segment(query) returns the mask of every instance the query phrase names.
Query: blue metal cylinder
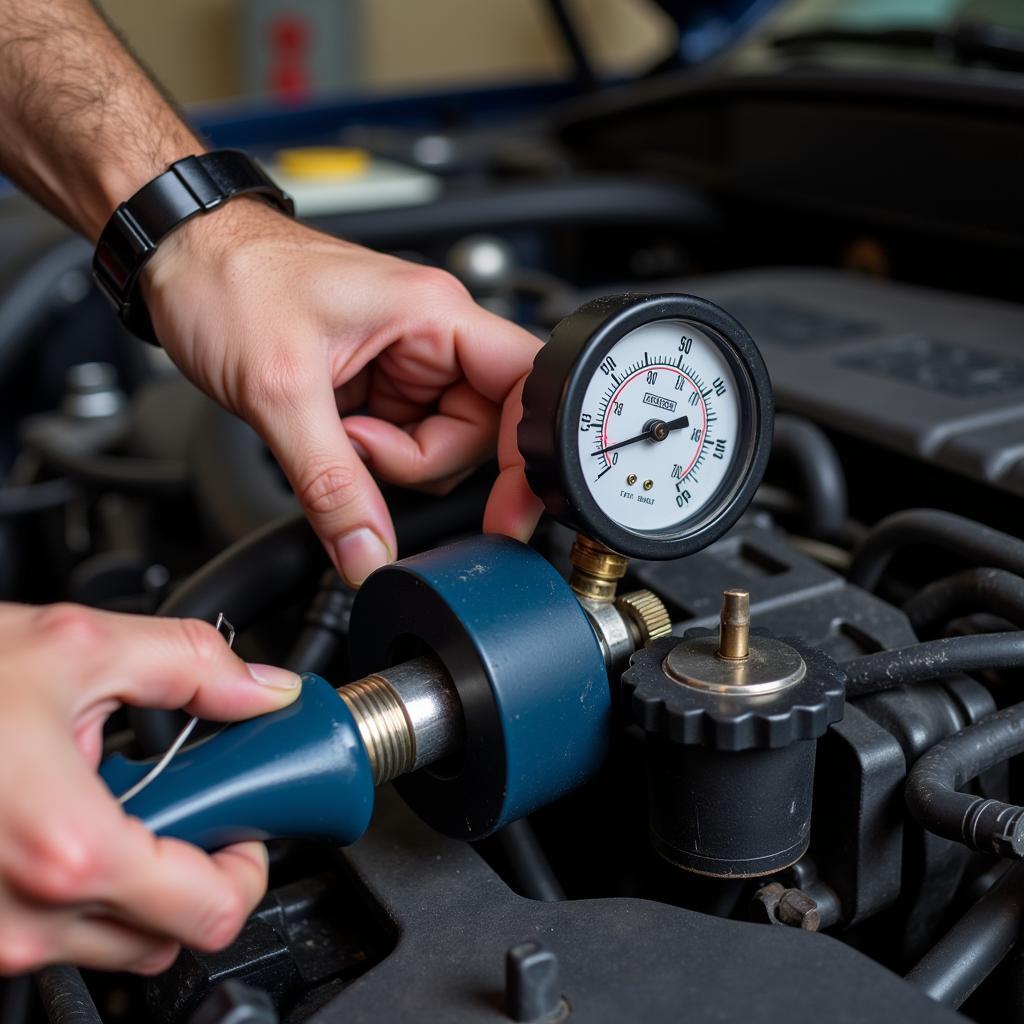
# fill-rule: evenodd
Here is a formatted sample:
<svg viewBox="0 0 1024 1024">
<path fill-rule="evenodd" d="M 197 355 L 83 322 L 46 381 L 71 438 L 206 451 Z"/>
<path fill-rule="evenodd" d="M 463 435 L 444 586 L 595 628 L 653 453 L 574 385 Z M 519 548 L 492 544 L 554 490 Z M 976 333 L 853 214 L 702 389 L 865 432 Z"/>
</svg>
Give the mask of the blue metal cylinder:
<svg viewBox="0 0 1024 1024">
<path fill-rule="evenodd" d="M 610 725 L 610 690 L 604 660 L 589 621 L 566 582 L 545 559 L 528 547 L 505 537 L 480 536 L 414 556 L 376 571 L 363 585 L 355 601 L 350 627 L 353 669 L 361 675 L 429 651 L 443 663 L 458 691 L 465 719 L 465 749 L 457 762 L 431 766 L 395 782 L 404 797 L 429 825 L 453 837 L 476 839 L 555 800 L 591 777 L 605 759 Z"/>
<path fill-rule="evenodd" d="M 209 851 L 243 840 L 281 838 L 323 839 L 346 845 L 356 841 L 368 827 L 374 804 L 374 785 L 370 762 L 352 714 L 329 683 L 314 675 L 305 675 L 298 700 L 283 710 L 230 725 L 178 753 L 161 774 L 125 805 L 126 812 L 141 819 L 155 834 L 183 839 Z M 122 793 L 147 773 L 154 762 L 138 762 L 116 755 L 105 760 L 99 773 L 114 794 Z"/>
</svg>

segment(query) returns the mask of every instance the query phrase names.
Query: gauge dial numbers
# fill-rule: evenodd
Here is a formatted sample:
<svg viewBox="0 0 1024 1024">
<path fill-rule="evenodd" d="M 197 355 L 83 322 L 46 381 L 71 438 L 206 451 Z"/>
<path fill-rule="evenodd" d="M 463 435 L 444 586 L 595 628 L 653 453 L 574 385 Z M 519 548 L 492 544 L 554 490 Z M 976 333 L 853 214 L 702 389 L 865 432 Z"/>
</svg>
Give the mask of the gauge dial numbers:
<svg viewBox="0 0 1024 1024">
<path fill-rule="evenodd" d="M 556 519 L 623 554 L 648 559 L 678 558 L 700 549 L 722 535 L 746 509 L 763 474 L 770 447 L 773 403 L 769 378 L 760 354 L 744 328 L 723 310 L 704 299 L 686 295 L 618 295 L 589 302 L 557 326 L 526 381 L 518 438 L 530 486 Z"/>
<path fill-rule="evenodd" d="M 699 512 L 718 489 L 732 464 L 739 421 L 735 377 L 713 341 L 693 324 L 665 321 L 641 326 L 619 341 L 606 356 L 585 392 L 580 418 L 579 457 L 590 493 L 606 513 L 623 527 L 647 531 L 667 528 Z"/>
</svg>

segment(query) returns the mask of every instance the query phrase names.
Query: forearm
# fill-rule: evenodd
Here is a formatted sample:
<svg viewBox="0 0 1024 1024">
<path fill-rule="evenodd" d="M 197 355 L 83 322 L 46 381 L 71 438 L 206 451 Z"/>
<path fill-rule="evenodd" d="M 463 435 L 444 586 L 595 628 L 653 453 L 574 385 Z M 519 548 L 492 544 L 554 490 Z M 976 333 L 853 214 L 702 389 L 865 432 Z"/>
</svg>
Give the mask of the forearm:
<svg viewBox="0 0 1024 1024">
<path fill-rule="evenodd" d="M 0 0 L 0 170 L 45 206 L 94 241 L 115 207 L 174 161 L 203 148 L 88 0 Z"/>
</svg>

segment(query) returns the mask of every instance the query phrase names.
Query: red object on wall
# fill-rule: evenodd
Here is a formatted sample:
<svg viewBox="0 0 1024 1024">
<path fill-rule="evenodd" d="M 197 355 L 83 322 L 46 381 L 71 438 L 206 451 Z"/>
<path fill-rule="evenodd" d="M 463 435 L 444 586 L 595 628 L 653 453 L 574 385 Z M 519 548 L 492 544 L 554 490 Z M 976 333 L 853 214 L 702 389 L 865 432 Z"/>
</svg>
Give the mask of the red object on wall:
<svg viewBox="0 0 1024 1024">
<path fill-rule="evenodd" d="M 271 58 L 268 71 L 268 89 L 273 95 L 290 100 L 302 100 L 308 97 L 311 90 L 310 71 L 307 64 L 309 51 L 310 26 L 304 17 L 293 15 L 283 15 L 272 20 L 268 24 Z"/>
</svg>

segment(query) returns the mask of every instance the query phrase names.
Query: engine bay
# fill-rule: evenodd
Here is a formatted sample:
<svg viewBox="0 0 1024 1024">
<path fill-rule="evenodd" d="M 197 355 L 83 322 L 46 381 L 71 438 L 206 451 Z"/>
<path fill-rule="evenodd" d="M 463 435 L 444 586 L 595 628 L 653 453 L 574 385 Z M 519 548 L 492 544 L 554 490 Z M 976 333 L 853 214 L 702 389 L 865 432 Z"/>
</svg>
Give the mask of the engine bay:
<svg viewBox="0 0 1024 1024">
<path fill-rule="evenodd" d="M 454 127 L 445 194 L 421 208 L 312 217 L 322 230 L 450 269 L 486 305 L 544 337 L 518 436 L 531 483 L 548 510 L 529 548 L 479 536 L 482 512 L 497 466 L 487 464 L 445 496 L 388 490 L 402 559 L 353 592 L 331 568 L 261 439 L 195 390 L 164 356 L 123 334 L 87 284 L 85 244 L 38 223 L 32 243 L 5 256 L 0 287 L 3 488 L 0 492 L 0 597 L 24 603 L 65 600 L 129 612 L 231 620 L 242 656 L 321 676 L 343 698 L 311 716 L 350 715 L 370 753 L 358 808 L 354 783 L 330 775 L 277 792 L 253 782 L 254 815 L 332 815 L 319 840 L 273 839 L 270 891 L 237 940 L 220 954 L 186 951 L 154 979 L 53 968 L 40 973 L 38 1004 L 7 983 L 5 1021 L 273 1022 L 754 1019 L 995 1020 L 1021 1006 L 1024 830 L 1020 775 L 1024 710 L 1014 691 L 1024 662 L 1024 554 L 1019 503 L 1024 495 L 1024 307 L 1020 303 L 1019 140 L 1006 142 L 1018 129 L 1024 87 L 1010 71 L 937 68 L 858 71 L 817 66 L 750 68 L 738 62 L 579 99 L 492 130 Z M 844 125 L 844 144 L 946 147 L 952 122 L 985 143 L 959 146 L 917 192 L 882 159 L 841 160 L 822 125 Z M 176 713 L 121 710 L 108 728 L 105 753 L 133 763 L 165 752 L 185 721 Z M 347 130 L 370 149 L 403 158 L 427 129 L 363 124 Z M 774 173 L 744 159 L 777 128 L 805 144 L 773 147 Z M 319 753 L 266 737 L 293 756 L 300 777 Z M 412 724 L 381 726 L 380 693 Z M 674 458 L 639 460 L 674 437 Z M 1014 193 L 994 225 L 992 209 L 1003 187 Z M 616 483 L 605 495 L 591 455 Z M 430 697 L 422 722 L 408 708 Z"/>
</svg>

